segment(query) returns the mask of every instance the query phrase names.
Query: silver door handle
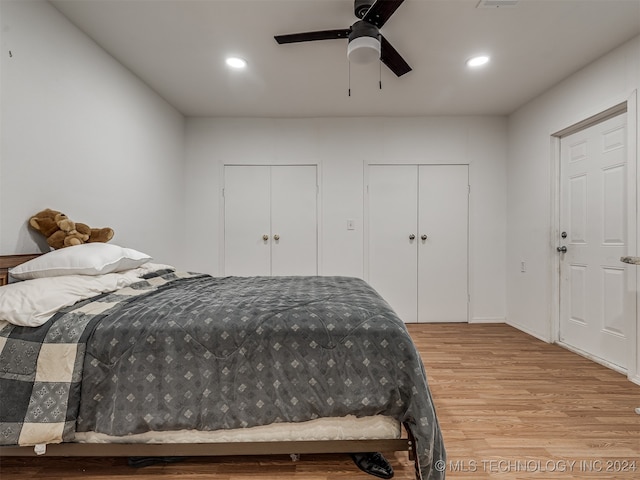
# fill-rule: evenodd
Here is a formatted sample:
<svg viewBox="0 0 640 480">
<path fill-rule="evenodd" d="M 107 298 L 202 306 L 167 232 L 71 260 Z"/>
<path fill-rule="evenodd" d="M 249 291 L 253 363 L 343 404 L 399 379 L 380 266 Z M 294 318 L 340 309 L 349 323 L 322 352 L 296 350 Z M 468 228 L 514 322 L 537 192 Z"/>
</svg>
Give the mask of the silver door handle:
<svg viewBox="0 0 640 480">
<path fill-rule="evenodd" d="M 415 235 L 416 234 L 410 234 L 409 236 L 409 240 L 414 240 L 416 238 Z"/>
<path fill-rule="evenodd" d="M 560 246 L 562 247 L 557 247 L 557 251 L 561 253 L 566 253 L 567 251 L 567 247 L 565 246 Z"/>
<path fill-rule="evenodd" d="M 280 238 L 279 234 L 275 234 L 273 237 L 274 240 L 278 241 Z"/>
<path fill-rule="evenodd" d="M 421 237 L 421 239 L 424 240 L 422 241 L 427 240 L 428 236 L 425 234 L 424 233 Z"/>
<path fill-rule="evenodd" d="M 265 234 L 265 235 L 262 236 L 262 238 L 265 242 L 266 241 L 269 239 L 269 236 Z"/>
</svg>

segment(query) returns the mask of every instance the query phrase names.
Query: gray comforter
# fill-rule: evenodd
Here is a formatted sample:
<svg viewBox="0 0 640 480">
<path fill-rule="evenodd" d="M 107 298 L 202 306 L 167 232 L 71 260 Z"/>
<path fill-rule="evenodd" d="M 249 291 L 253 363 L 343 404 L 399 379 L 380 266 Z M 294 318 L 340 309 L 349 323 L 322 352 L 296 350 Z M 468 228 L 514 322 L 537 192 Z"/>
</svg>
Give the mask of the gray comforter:
<svg viewBox="0 0 640 480">
<path fill-rule="evenodd" d="M 86 343 L 76 429 L 118 436 L 142 432 L 187 429 L 210 430 L 257 426 L 277 422 L 298 422 L 324 417 L 388 415 L 404 423 L 415 438 L 419 474 L 424 480 L 445 478 L 434 463 L 446 460 L 441 434 L 421 359 L 405 327 L 387 303 L 363 280 L 344 277 L 239 277 L 217 278 L 205 275 L 178 279 L 170 272 L 154 284 L 156 289 L 120 302 L 101 315 Z M 70 400 L 69 411 L 73 410 L 75 399 Z M 100 302 L 110 301 L 110 297 L 101 296 Z"/>
</svg>

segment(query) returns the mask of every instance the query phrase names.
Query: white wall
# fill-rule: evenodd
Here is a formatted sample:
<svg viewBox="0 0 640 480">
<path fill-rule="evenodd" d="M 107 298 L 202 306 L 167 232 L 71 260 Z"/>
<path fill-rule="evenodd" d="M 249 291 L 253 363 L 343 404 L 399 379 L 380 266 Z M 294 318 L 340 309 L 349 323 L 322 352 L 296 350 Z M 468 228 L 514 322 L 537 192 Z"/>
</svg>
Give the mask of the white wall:
<svg viewBox="0 0 640 480">
<path fill-rule="evenodd" d="M 187 120 L 186 210 L 187 230 L 202 233 L 191 240 L 186 261 L 188 267 L 220 276 L 222 164 L 227 163 L 286 164 L 309 163 L 319 164 L 321 175 L 321 206 L 320 273 L 324 275 L 344 275 L 364 277 L 363 243 L 364 180 L 366 163 L 469 163 L 472 189 L 470 214 L 471 260 L 470 292 L 472 296 L 471 321 L 504 321 L 506 305 L 505 293 L 506 185 L 506 119 L 495 117 L 424 117 L 420 118 L 341 118 L 285 119 L 191 118 Z M 348 231 L 346 219 L 355 219 L 356 230 Z"/>
<path fill-rule="evenodd" d="M 74 26 L 46 1 L 1 1 L 2 38 L 1 67 L 0 254 L 27 253 L 47 248 L 41 237 L 26 226 L 31 214 L 48 207 L 63 211 L 73 219 L 96 227 L 111 226 L 117 234 L 111 242 L 143 250 L 162 262 L 219 275 L 220 177 L 222 163 L 318 163 L 322 177 L 321 273 L 363 276 L 364 167 L 367 162 L 469 163 L 472 187 L 471 220 L 471 269 L 472 321 L 505 321 L 505 207 L 506 119 L 490 118 L 256 119 L 189 119 L 186 134 L 188 146 L 186 166 L 184 118 Z M 346 218 L 355 219 L 357 230 L 346 230 Z"/>
<path fill-rule="evenodd" d="M 553 235 L 553 172 L 550 135 L 626 100 L 640 87 L 640 37 L 636 37 L 570 77 L 521 108 L 508 118 L 508 154 L 507 273 L 508 323 L 548 341 L 553 338 L 551 319 L 557 306 L 553 304 L 552 290 L 557 241 Z M 526 273 L 520 273 L 520 263 L 523 259 L 528 266 Z M 637 245 L 631 245 L 631 249 L 637 252 Z M 638 357 L 638 369 L 640 372 L 640 357 Z"/>
<path fill-rule="evenodd" d="M 41 236 L 27 227 L 28 217 L 46 207 L 64 211 L 72 219 L 96 227 L 111 226 L 115 232 L 113 243 L 143 250 L 159 261 L 176 264 L 180 262 L 184 235 L 182 222 L 184 209 L 182 186 L 184 147 L 184 118 L 156 94 L 73 25 L 46 1 L 1 1 L 0 5 L 2 50 L 0 60 L 1 73 L 0 254 L 31 253 L 46 247 Z"/>
</svg>

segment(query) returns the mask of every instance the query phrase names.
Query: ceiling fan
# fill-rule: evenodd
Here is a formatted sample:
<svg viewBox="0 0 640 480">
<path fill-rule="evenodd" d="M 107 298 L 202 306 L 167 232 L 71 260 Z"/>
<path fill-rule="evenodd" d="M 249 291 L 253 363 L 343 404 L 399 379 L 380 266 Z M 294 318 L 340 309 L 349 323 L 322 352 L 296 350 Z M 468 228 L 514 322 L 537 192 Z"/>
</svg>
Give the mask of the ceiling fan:
<svg viewBox="0 0 640 480">
<path fill-rule="evenodd" d="M 356 17 L 360 19 L 348 28 L 342 29 L 307 32 L 273 36 L 279 44 L 284 44 L 323 40 L 348 38 L 348 48 L 347 53 L 349 60 L 358 63 L 366 63 L 378 59 L 399 77 L 413 70 L 403 58 L 379 31 L 404 0 L 354 0 L 354 12 Z"/>
</svg>

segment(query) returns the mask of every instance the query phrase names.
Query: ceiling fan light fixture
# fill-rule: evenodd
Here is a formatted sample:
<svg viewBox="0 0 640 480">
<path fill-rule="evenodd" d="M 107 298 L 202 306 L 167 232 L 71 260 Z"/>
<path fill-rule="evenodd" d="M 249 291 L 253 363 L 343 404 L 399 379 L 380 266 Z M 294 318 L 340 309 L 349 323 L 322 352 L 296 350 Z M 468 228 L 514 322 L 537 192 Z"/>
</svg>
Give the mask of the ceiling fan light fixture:
<svg viewBox="0 0 640 480">
<path fill-rule="evenodd" d="M 347 56 L 350 62 L 361 64 L 371 63 L 380 59 L 381 47 L 379 39 L 367 36 L 362 36 L 349 41 L 347 52 Z"/>
</svg>

